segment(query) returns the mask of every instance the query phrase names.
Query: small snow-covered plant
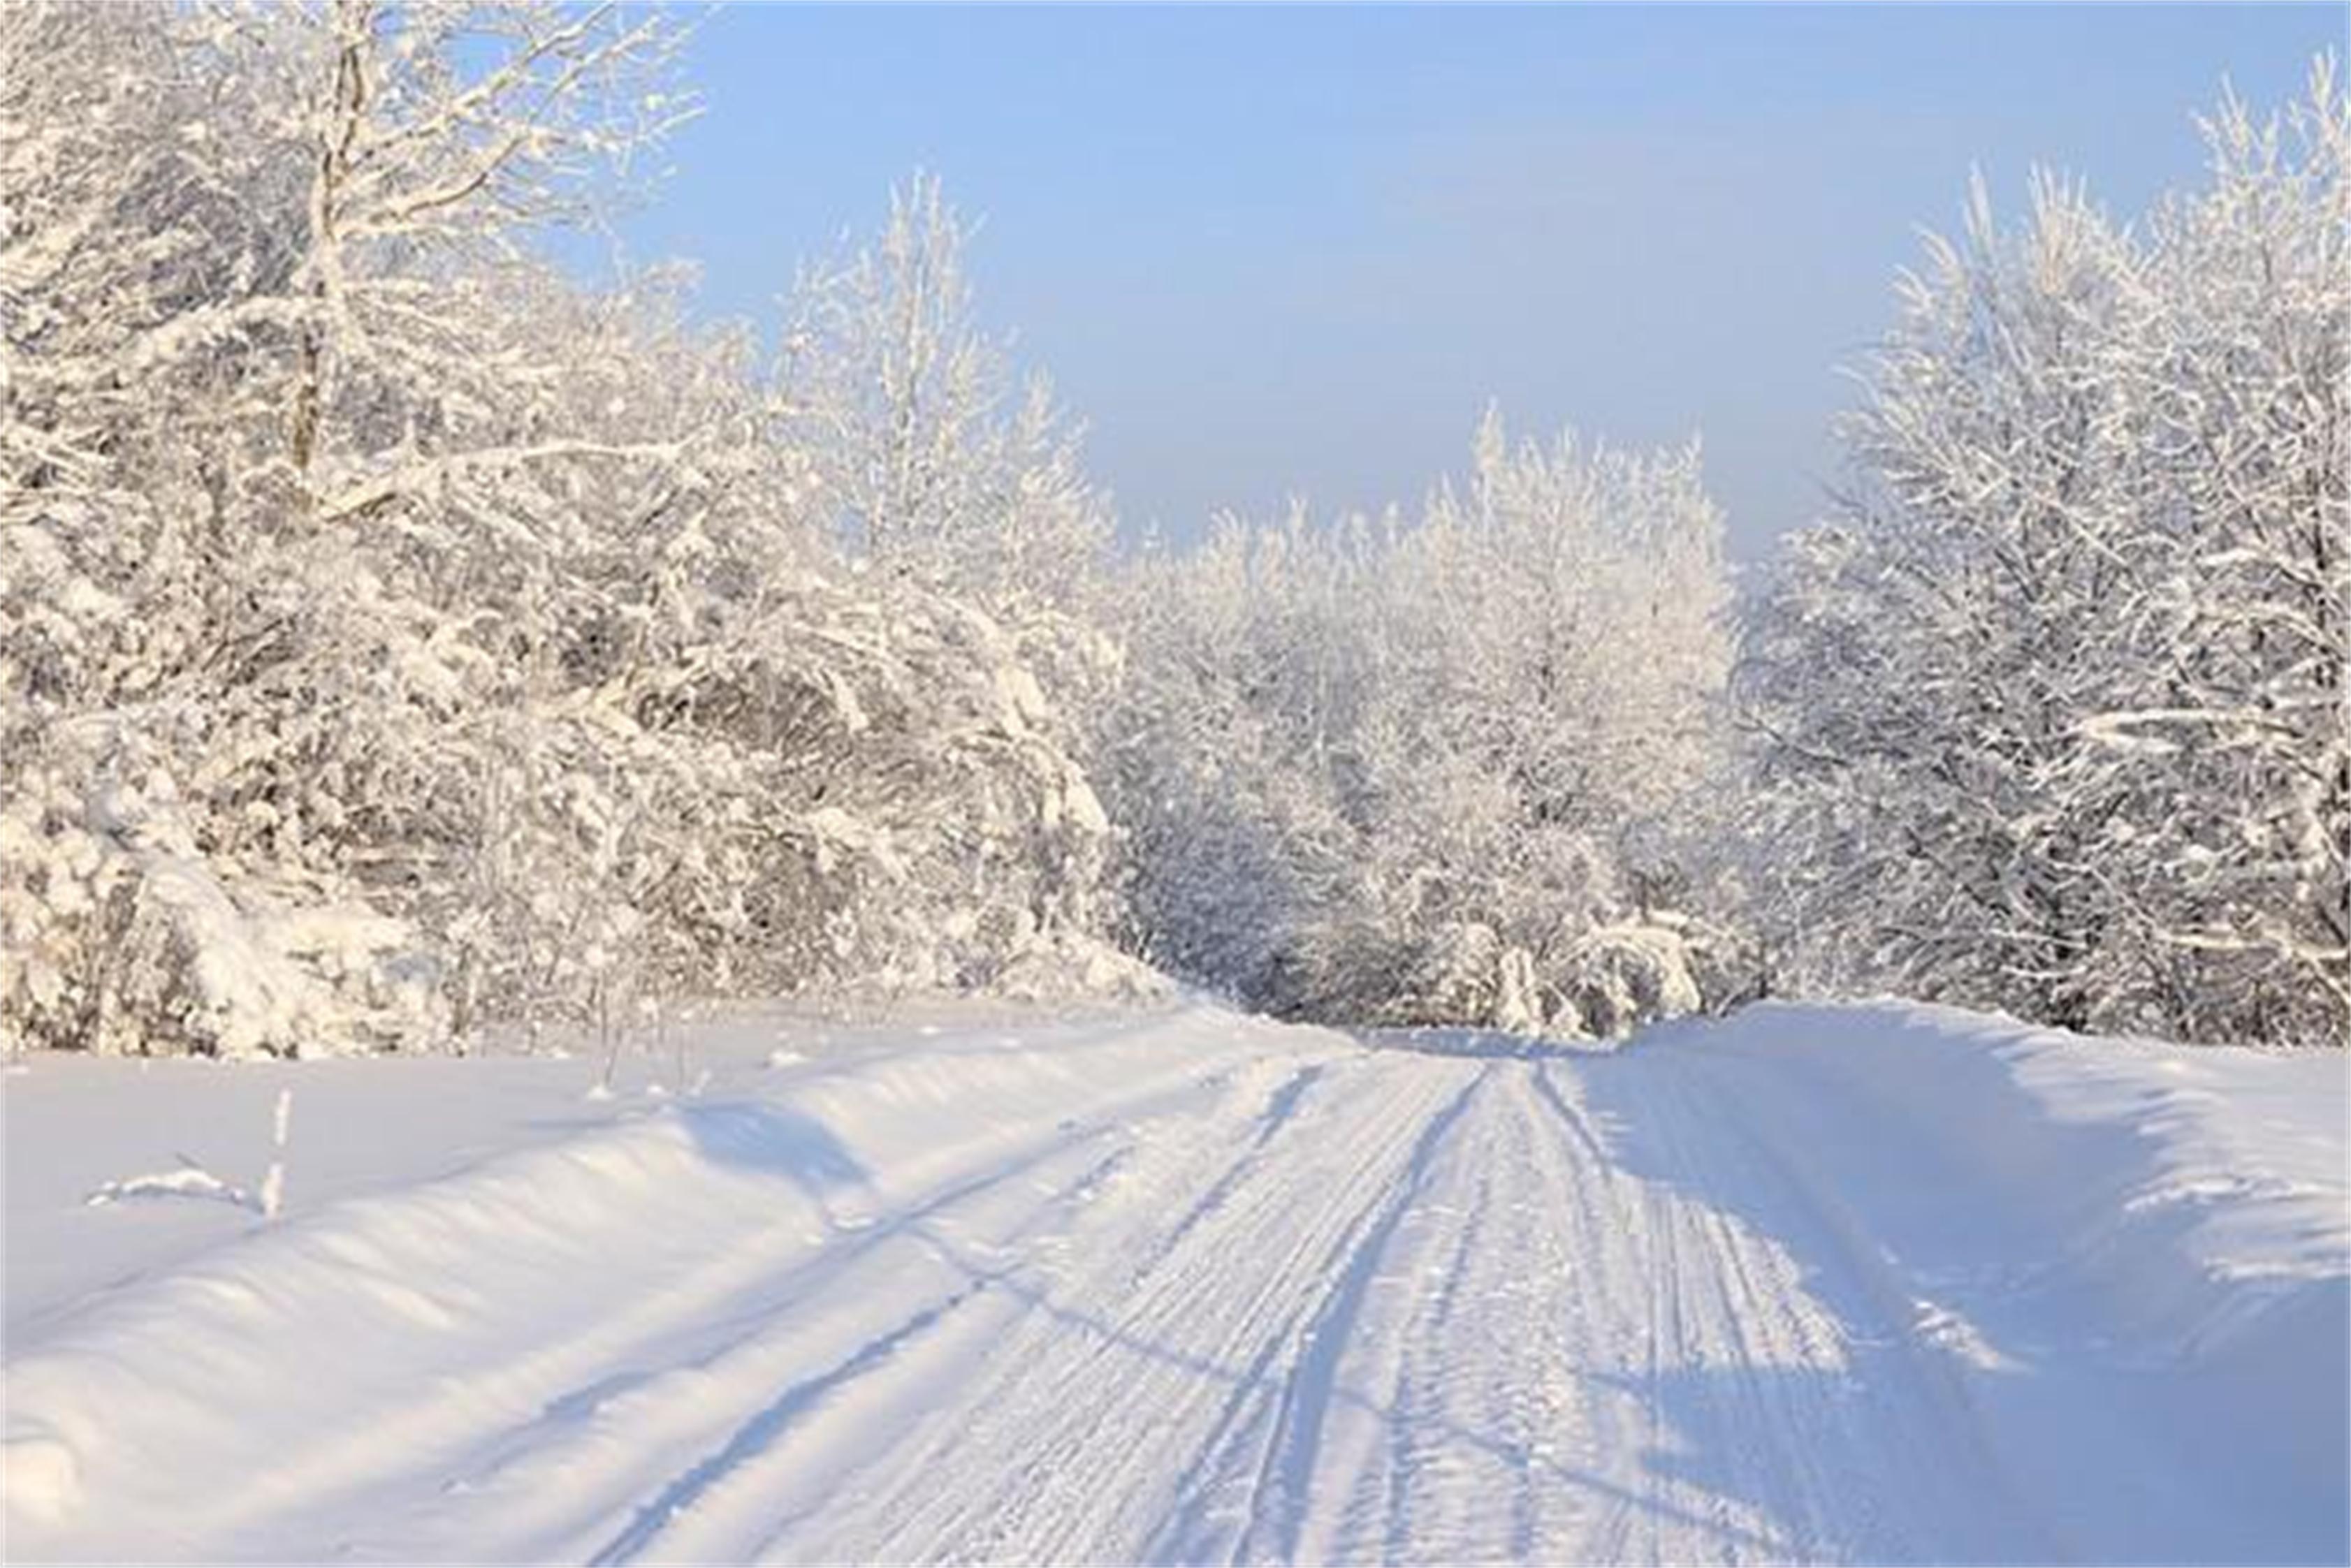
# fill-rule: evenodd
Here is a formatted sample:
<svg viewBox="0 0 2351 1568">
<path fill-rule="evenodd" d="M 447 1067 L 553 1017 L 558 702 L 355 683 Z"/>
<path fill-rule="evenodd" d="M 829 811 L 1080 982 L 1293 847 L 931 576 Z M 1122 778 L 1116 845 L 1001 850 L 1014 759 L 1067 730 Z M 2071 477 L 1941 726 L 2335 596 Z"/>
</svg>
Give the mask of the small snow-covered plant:
<svg viewBox="0 0 2351 1568">
<path fill-rule="evenodd" d="M 1672 924 L 1628 921 L 1600 928 L 1583 938 L 1567 956 L 1555 982 L 1560 994 L 1552 1016 L 1569 1022 L 1564 1033 L 1618 1038 L 1644 1022 L 1698 1011 L 1702 999 L 1683 933 Z"/>
</svg>

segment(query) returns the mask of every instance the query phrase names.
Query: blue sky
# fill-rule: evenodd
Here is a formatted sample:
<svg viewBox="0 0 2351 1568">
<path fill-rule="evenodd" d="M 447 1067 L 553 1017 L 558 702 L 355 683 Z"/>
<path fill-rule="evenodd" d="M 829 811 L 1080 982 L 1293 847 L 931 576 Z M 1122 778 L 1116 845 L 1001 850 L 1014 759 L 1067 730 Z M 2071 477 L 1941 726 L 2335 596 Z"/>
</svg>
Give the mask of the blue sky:
<svg viewBox="0 0 2351 1568">
<path fill-rule="evenodd" d="M 1953 222 L 1972 164 L 2012 206 L 2036 161 L 2080 174 L 2118 215 L 2200 172 L 2192 112 L 2216 100 L 2224 76 L 2258 105 L 2291 97 L 2317 49 L 2344 47 L 2345 5 L 1919 5 L 1862 6 L 1263 7 L 728 6 L 702 22 L 688 67 L 707 108 L 670 149 L 675 171 L 621 228 L 633 258 L 701 261 L 706 310 L 768 320 L 797 265 L 879 224 L 890 185 L 918 167 L 939 173 L 954 203 L 983 223 L 973 259 L 982 313 L 1089 422 L 1091 469 L 1114 491 L 1127 525 L 1189 538 L 1217 507 L 1265 514 L 1295 493 L 1323 512 L 1416 499 L 1437 474 L 1460 469 L 1474 421 L 1490 398 L 1526 432 L 1575 428 L 1620 443 L 1705 439 L 1710 486 L 1729 514 L 1733 552 L 1750 556 L 1813 514 L 1835 461 L 1825 426 L 1848 392 L 1840 375 L 1888 320 L 1892 274 L 1917 255 L 1917 229 Z"/>
</svg>

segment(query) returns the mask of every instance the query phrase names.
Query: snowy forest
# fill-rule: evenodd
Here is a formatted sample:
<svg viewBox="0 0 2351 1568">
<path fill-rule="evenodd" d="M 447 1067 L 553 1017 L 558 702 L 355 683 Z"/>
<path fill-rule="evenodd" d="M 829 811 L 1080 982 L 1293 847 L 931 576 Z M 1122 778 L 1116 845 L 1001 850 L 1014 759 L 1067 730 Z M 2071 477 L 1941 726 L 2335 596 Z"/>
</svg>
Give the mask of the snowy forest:
<svg viewBox="0 0 2351 1568">
<path fill-rule="evenodd" d="M 2351 1033 L 2351 92 L 2325 59 L 2297 102 L 2210 109 L 2206 175 L 2127 223 L 2053 176 L 2009 220 L 1982 190 L 1920 192 L 1922 213 L 1965 196 L 1964 222 L 1888 285 L 1883 337 L 1860 362 L 1836 487 L 1770 562 L 1733 570 L 1698 446 L 1636 452 L 1464 409 L 1465 468 L 1378 517 L 1226 517 L 1186 546 L 1133 540 L 1083 465 L 1079 421 L 978 322 L 966 265 L 969 226 L 932 179 L 904 183 L 869 241 L 800 268 L 775 320 L 710 325 L 681 265 L 591 286 L 548 243 L 639 195 L 695 99 L 667 12 L 551 4 L 82 5 L 31 0 L 0 8 L 0 1035 L 14 1048 L 236 1055 L 468 1049 L 500 1027 L 637 1035 L 720 998 L 961 991 L 1035 998 L 1137 994 L 1177 979 L 1285 1017 L 1592 1038 L 1764 995 L 1905 994 L 2104 1033 L 2338 1048 Z"/>
</svg>

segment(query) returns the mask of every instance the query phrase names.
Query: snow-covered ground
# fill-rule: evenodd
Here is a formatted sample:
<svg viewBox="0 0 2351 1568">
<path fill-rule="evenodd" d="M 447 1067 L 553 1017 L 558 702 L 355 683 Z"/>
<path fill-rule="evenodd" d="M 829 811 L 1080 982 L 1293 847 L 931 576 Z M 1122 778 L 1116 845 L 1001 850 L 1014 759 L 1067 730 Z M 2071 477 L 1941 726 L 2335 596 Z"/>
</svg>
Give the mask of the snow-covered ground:
<svg viewBox="0 0 2351 1568">
<path fill-rule="evenodd" d="M 608 1099 L 588 1058 L 390 1059 L 257 1068 L 40 1058 L 5 1076 L 5 1530 L 10 1558 L 577 1561 L 2325 1560 L 2346 1555 L 2346 1059 L 2075 1041 L 1930 1008 L 1771 1006 L 1656 1031 L 1619 1055 L 1518 1055 L 1472 1035 L 1366 1043 L 1187 1004 L 1118 1015 L 913 1014 L 853 1029 L 773 1012 L 702 1028 L 684 1064 L 632 1057 Z M 87 1205 L 90 1192 L 190 1162 L 247 1194 L 263 1185 L 279 1090 L 295 1087 L 281 1218 L 203 1189 Z"/>
</svg>

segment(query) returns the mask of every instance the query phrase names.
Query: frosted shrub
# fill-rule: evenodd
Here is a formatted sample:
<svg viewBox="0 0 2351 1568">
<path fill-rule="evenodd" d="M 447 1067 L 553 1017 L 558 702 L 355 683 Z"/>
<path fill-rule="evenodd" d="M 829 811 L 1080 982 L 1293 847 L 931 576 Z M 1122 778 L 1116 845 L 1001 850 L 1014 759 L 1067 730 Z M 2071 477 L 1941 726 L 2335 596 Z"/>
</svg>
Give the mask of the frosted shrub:
<svg viewBox="0 0 2351 1568">
<path fill-rule="evenodd" d="M 1550 1017 L 1551 1025 L 1570 1037 L 1617 1038 L 1642 1023 L 1698 1010 L 1703 1002 L 1682 931 L 1670 925 L 1635 920 L 1604 927 L 1587 934 L 1571 950 L 1551 982 L 1560 999 Z"/>
</svg>

